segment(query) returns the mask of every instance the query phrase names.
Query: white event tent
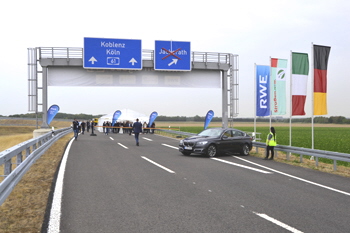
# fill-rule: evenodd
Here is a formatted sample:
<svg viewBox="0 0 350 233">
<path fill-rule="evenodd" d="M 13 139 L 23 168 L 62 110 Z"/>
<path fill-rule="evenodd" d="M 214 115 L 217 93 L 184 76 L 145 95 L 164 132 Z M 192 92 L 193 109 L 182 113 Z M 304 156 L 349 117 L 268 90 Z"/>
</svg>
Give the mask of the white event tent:
<svg viewBox="0 0 350 233">
<path fill-rule="evenodd" d="M 131 122 L 135 122 L 137 117 L 142 124 L 145 122 L 148 123 L 150 117 L 142 113 L 140 113 L 130 109 L 121 109 L 121 114 L 117 121 L 118 122 L 124 122 L 128 121 Z M 98 126 L 101 126 L 99 127 L 97 127 L 100 132 L 104 131 L 103 130 L 103 128 L 101 127 L 103 124 L 103 122 L 108 122 L 106 121 L 112 122 L 115 111 L 113 112 L 105 115 L 99 118 L 98 122 Z M 118 110 L 117 108 L 116 112 Z"/>
</svg>

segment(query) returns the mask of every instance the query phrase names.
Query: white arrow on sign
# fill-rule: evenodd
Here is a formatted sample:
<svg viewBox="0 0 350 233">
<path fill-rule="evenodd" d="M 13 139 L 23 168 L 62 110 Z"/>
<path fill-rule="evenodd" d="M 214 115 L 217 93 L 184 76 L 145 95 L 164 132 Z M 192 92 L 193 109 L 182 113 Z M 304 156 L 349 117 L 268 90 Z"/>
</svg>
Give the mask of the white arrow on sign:
<svg viewBox="0 0 350 233">
<path fill-rule="evenodd" d="M 133 57 L 129 62 L 130 63 L 132 63 L 133 67 L 136 62 L 137 64 L 137 62 Z"/>
<path fill-rule="evenodd" d="M 171 62 L 167 65 L 170 66 L 174 64 L 176 65 L 178 60 L 179 59 L 172 59 L 172 62 Z"/>
<path fill-rule="evenodd" d="M 89 60 L 89 62 L 91 62 L 93 64 L 98 61 L 93 57 L 92 56 Z"/>
</svg>

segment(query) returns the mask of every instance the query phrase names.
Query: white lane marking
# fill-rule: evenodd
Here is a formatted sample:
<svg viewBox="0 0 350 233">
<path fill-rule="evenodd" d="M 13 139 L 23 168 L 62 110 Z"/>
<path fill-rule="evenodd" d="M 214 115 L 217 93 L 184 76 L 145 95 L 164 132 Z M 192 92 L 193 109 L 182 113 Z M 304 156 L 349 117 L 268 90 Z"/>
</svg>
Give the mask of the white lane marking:
<svg viewBox="0 0 350 233">
<path fill-rule="evenodd" d="M 316 183 L 302 178 L 298 177 L 273 169 L 270 168 L 253 162 L 246 160 L 236 156 L 232 156 L 236 158 L 244 161 L 255 165 L 258 166 L 262 167 L 266 169 L 282 175 L 296 179 L 310 184 L 324 188 L 332 191 L 340 193 L 346 195 L 350 196 L 350 193 L 342 191 L 337 189 L 331 188 L 331 187 Z"/>
<path fill-rule="evenodd" d="M 115 140 L 111 137 L 110 138 L 111 140 Z"/>
<path fill-rule="evenodd" d="M 251 170 L 262 173 L 267 174 L 273 174 L 270 172 L 262 170 L 247 166 L 235 163 L 220 159 L 216 158 L 212 158 L 210 159 L 225 163 L 236 166 Z"/>
<path fill-rule="evenodd" d="M 149 141 L 153 141 L 153 140 L 145 137 L 141 137 L 144 139 Z"/>
<path fill-rule="evenodd" d="M 160 144 L 162 145 L 170 148 L 177 149 L 179 148 L 177 147 L 176 147 L 166 144 Z"/>
<path fill-rule="evenodd" d="M 170 173 L 175 173 L 175 172 L 157 163 L 147 158 L 147 157 L 142 156 L 140 157 L 155 165 L 169 172 Z"/>
<path fill-rule="evenodd" d="M 48 229 L 48 233 L 59 233 L 60 231 L 60 227 L 61 207 L 62 197 L 63 185 L 64 175 L 67 161 L 69 152 L 71 147 L 71 145 L 74 139 L 74 136 L 69 143 L 67 147 L 63 156 L 59 170 L 56 181 L 55 190 L 53 196 L 52 205 L 50 213 L 50 216 Z"/>
<path fill-rule="evenodd" d="M 273 218 L 267 215 L 266 214 L 253 212 L 255 214 L 262 218 L 263 218 L 283 228 L 291 232 L 296 233 L 302 233 L 302 231 L 300 231 L 288 225 Z"/>
<path fill-rule="evenodd" d="M 117 143 L 117 144 L 126 149 L 127 149 L 129 148 L 120 143 Z"/>
</svg>

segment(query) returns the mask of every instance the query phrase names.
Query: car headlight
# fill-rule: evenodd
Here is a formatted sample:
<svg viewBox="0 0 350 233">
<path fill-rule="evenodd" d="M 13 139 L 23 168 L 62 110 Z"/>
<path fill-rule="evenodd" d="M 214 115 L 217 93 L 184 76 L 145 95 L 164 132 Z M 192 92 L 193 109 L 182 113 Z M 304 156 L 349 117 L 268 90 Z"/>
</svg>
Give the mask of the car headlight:
<svg viewBox="0 0 350 233">
<path fill-rule="evenodd" d="M 198 144 L 196 145 L 204 145 L 208 143 L 208 141 L 201 141 L 196 143 Z"/>
</svg>

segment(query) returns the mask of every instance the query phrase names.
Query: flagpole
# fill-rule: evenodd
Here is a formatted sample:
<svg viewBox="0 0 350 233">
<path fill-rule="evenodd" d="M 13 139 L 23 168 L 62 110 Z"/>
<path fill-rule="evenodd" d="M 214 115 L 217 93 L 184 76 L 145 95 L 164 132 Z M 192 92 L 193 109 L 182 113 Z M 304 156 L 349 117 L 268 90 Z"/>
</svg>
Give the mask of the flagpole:
<svg viewBox="0 0 350 233">
<path fill-rule="evenodd" d="M 314 58 L 313 45 L 313 41 L 311 44 L 311 62 L 310 60 L 311 68 L 311 87 L 312 91 L 311 95 L 312 105 L 312 116 L 311 120 L 312 126 L 312 148 L 310 149 L 314 149 Z"/>
<path fill-rule="evenodd" d="M 292 51 L 290 51 L 290 119 L 289 126 L 290 130 L 289 135 L 289 144 L 291 147 L 292 143 L 292 71 L 293 73 L 292 67 L 293 63 L 292 65 Z"/>
<path fill-rule="evenodd" d="M 257 110 L 256 112 L 257 107 L 256 104 L 257 94 L 256 89 L 257 91 L 256 84 L 256 63 L 254 63 L 254 114 L 255 112 L 254 117 L 254 140 L 255 142 L 256 134 L 256 120 Z"/>
<path fill-rule="evenodd" d="M 271 93 L 273 90 L 273 88 L 271 88 L 273 85 L 271 85 L 271 81 L 272 80 L 271 78 L 272 70 L 271 55 L 270 58 L 270 78 L 269 83 L 270 81 L 269 85 L 270 87 L 270 96 L 269 94 L 270 98 L 270 120 L 269 118 L 270 127 L 271 129 L 272 123 L 272 113 L 271 109 L 272 105 L 271 107 L 272 103 L 271 98 L 273 95 L 271 95 Z"/>
</svg>

